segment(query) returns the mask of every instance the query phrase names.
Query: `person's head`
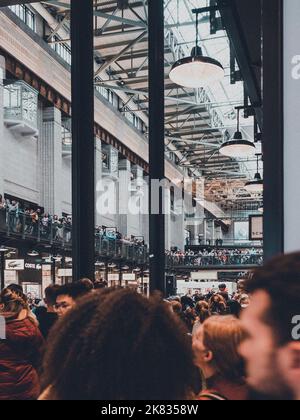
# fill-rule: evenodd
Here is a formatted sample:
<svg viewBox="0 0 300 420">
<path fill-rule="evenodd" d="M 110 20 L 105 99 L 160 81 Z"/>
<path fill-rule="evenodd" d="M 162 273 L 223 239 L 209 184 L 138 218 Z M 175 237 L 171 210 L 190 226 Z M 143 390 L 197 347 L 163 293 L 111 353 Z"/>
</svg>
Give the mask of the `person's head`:
<svg viewBox="0 0 300 420">
<path fill-rule="evenodd" d="M 250 386 L 263 394 L 280 398 L 300 398 L 300 340 L 299 327 L 294 323 L 300 315 L 300 254 L 292 254 L 275 258 L 263 267 L 258 269 L 247 283 L 247 288 L 251 294 L 251 305 L 242 313 L 242 322 L 249 336 L 240 349 L 240 353 L 246 360 Z"/>
<path fill-rule="evenodd" d="M 237 292 L 240 294 L 246 293 L 246 279 L 240 279 L 239 281 L 238 279 L 237 286 Z"/>
<path fill-rule="evenodd" d="M 23 292 L 23 288 L 21 285 L 17 284 L 13 284 L 15 283 L 11 284 L 6 288 L 8 289 L 22 294 Z"/>
<path fill-rule="evenodd" d="M 92 292 L 94 289 L 94 284 L 91 280 L 87 278 L 84 278 L 80 280 L 79 283 L 80 284 L 85 288 L 87 293 L 90 292 Z"/>
<path fill-rule="evenodd" d="M 172 301 L 171 304 L 172 309 L 175 314 L 182 314 L 183 310 L 181 303 L 177 301 Z"/>
<path fill-rule="evenodd" d="M 228 310 L 229 308 L 229 313 L 237 318 L 239 318 L 242 310 L 241 304 L 237 301 L 233 299 L 227 302 Z"/>
<path fill-rule="evenodd" d="M 219 291 L 222 292 L 226 292 L 227 288 L 226 284 L 220 284 L 219 287 Z"/>
<path fill-rule="evenodd" d="M 65 285 L 60 287 L 56 292 L 56 301 L 55 308 L 57 313 L 59 317 L 63 316 L 76 305 L 77 300 L 90 293 L 85 284 L 79 283 L 74 283 Z"/>
<path fill-rule="evenodd" d="M 87 296 L 55 326 L 50 337 L 44 364 L 45 378 L 44 387 L 52 386 L 54 396 L 59 400 L 179 400 L 189 398 L 193 382 L 194 366 L 190 339 L 182 322 L 172 313 L 164 302 L 156 299 L 148 299 L 128 289 L 114 290 L 106 289 Z"/>
<path fill-rule="evenodd" d="M 203 301 L 199 301 L 196 305 L 196 308 L 195 308 L 197 316 L 198 316 L 201 323 L 204 323 L 210 316 L 209 304 L 207 302 Z"/>
<path fill-rule="evenodd" d="M 219 294 L 214 294 L 210 299 L 210 305 L 211 307 L 224 308 L 222 307 L 226 308 L 226 302 L 224 298 Z"/>
<path fill-rule="evenodd" d="M 56 300 L 57 294 L 60 289 L 60 286 L 58 285 L 51 285 L 45 289 L 45 298 L 44 300 L 48 308 L 48 309 L 53 310 L 56 304 Z"/>
<path fill-rule="evenodd" d="M 203 371 L 204 376 L 208 379 L 213 376 L 217 375 L 233 382 L 241 383 L 244 379 L 244 366 L 242 358 L 238 355 L 238 349 L 246 335 L 241 323 L 239 320 L 232 316 L 215 316 L 206 320 L 202 326 L 197 331 L 193 339 L 193 346 L 195 357 L 195 362 L 199 368 Z"/>
<path fill-rule="evenodd" d="M 108 283 L 106 281 L 102 281 L 103 280 L 99 281 L 96 281 L 94 284 L 94 288 L 95 290 L 104 289 L 108 286 Z"/>
<path fill-rule="evenodd" d="M 23 310 L 28 310 L 28 303 L 25 293 L 7 288 L 1 291 L 0 298 L 0 311 L 1 315 L 7 318 L 16 318 L 20 315 Z"/>
</svg>

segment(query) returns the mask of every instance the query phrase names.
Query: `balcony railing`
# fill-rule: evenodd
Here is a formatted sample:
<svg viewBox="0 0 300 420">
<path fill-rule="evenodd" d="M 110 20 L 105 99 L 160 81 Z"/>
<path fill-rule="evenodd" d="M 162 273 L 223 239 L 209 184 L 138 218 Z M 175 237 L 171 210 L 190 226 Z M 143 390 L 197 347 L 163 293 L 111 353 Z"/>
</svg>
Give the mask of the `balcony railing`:
<svg viewBox="0 0 300 420">
<path fill-rule="evenodd" d="M 24 213 L 20 211 L 9 211 L 6 209 L 0 209 L 0 232 L 8 237 L 26 241 L 31 241 L 71 251 L 72 245 L 72 224 L 68 222 L 63 223 L 58 220 L 43 224 L 42 220 L 37 220 L 32 215 Z M 263 250 L 258 248 L 257 249 L 225 250 L 214 255 L 190 255 L 186 254 L 178 255 L 166 255 L 166 270 L 174 270 L 184 268 L 192 269 L 203 268 L 214 268 L 239 266 L 244 267 L 251 267 L 263 265 Z M 139 265 L 148 265 L 149 261 L 148 247 L 143 244 L 131 242 L 110 238 L 106 236 L 95 228 L 95 251 L 98 258 L 101 259 L 127 262 Z"/>
<path fill-rule="evenodd" d="M 10 237 L 30 241 L 34 241 L 38 243 L 51 245 L 56 248 L 61 248 L 71 250 L 72 246 L 72 227 L 71 223 L 62 223 L 59 221 L 53 221 L 43 225 L 41 220 L 38 221 L 29 214 L 25 214 L 22 212 L 9 211 L 5 209 L 0 209 L 0 231 Z M 95 251 L 97 257 L 112 260 L 118 260 L 143 265 L 148 264 L 148 249 L 147 245 L 124 242 L 120 240 L 108 238 L 95 229 Z"/>
<path fill-rule="evenodd" d="M 221 254 L 217 255 L 205 255 L 189 256 L 191 255 L 174 256 L 166 255 L 166 266 L 170 269 L 174 269 L 182 267 L 202 267 L 206 268 L 211 267 L 219 267 L 242 266 L 259 266 L 263 265 L 263 255 L 262 250 L 253 252 L 251 251 L 247 252 L 246 253 L 244 249 L 243 252 L 225 252 Z"/>
<path fill-rule="evenodd" d="M 14 129 L 19 130 L 22 135 L 37 135 L 38 131 L 38 92 L 22 81 L 18 81 L 4 86 L 4 120 L 6 124 Z"/>
</svg>

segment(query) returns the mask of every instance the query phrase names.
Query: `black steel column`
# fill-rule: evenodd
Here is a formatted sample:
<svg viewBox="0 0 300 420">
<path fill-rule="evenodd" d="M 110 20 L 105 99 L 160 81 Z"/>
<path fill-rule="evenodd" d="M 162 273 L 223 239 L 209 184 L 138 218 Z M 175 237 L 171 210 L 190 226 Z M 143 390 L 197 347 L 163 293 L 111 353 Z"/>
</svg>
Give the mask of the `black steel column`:
<svg viewBox="0 0 300 420">
<path fill-rule="evenodd" d="M 51 273 L 52 280 L 52 284 L 55 285 L 56 281 L 56 261 L 54 257 L 52 257 Z"/>
<path fill-rule="evenodd" d="M 93 48 L 93 0 L 71 0 L 71 7 L 72 78 L 72 180 L 73 234 L 72 238 L 73 244 L 73 281 L 77 281 L 84 277 L 94 279 L 95 246 L 94 242 L 95 218 L 95 191 L 94 168 L 95 164 L 94 151 L 94 88 L 93 79 L 94 71 Z"/>
<path fill-rule="evenodd" d="M 164 0 L 148 0 L 149 30 L 149 166 L 150 198 L 149 202 L 150 208 L 150 292 L 157 290 L 165 293 L 165 220 L 163 212 L 163 191 L 160 192 L 160 210 L 159 214 L 152 214 L 151 210 L 152 204 L 151 189 L 151 180 L 163 180 L 165 176 L 164 111 Z"/>
<path fill-rule="evenodd" d="M 264 120 L 263 127 L 264 178 L 264 249 L 265 259 L 267 260 L 274 256 L 283 252 L 284 248 L 284 180 L 283 157 L 284 125 L 283 120 L 284 116 L 283 101 L 283 0 L 263 0 L 262 5 L 263 27 L 263 113 Z"/>
<path fill-rule="evenodd" d="M 5 287 L 5 252 L 0 252 L 0 264 L 1 282 L 1 289 L 2 291 Z"/>
</svg>

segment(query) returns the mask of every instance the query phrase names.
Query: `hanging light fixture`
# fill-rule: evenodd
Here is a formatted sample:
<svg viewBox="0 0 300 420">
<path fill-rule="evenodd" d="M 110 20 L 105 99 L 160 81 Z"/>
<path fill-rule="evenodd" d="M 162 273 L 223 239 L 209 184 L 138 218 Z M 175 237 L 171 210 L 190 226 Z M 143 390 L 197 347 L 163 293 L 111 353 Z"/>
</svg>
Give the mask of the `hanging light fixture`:
<svg viewBox="0 0 300 420">
<path fill-rule="evenodd" d="M 225 73 L 222 64 L 218 61 L 212 58 L 203 55 L 202 49 L 199 45 L 199 12 L 195 10 L 196 16 L 196 47 L 192 48 L 191 56 L 180 59 L 173 65 L 169 76 L 172 82 L 180 86 L 187 88 L 199 88 L 207 86 L 218 81 L 221 81 Z"/>
<path fill-rule="evenodd" d="M 39 252 L 36 251 L 36 250 L 32 250 L 28 252 L 27 255 L 31 257 L 37 257 L 39 256 Z"/>
<path fill-rule="evenodd" d="M 114 269 L 118 266 L 114 263 L 110 263 L 108 266 L 109 269 Z"/>
<path fill-rule="evenodd" d="M 257 172 L 255 175 L 254 180 L 250 181 L 245 184 L 245 188 L 248 192 L 253 193 L 262 193 L 264 188 L 264 183 L 260 173 L 259 172 L 259 155 L 257 155 Z"/>
<path fill-rule="evenodd" d="M 254 155 L 256 150 L 255 144 L 248 140 L 243 139 L 243 136 L 240 130 L 240 108 L 237 108 L 238 113 L 237 116 L 237 130 L 232 139 L 222 144 L 219 150 L 220 154 L 227 157 L 236 158 L 245 158 L 250 157 Z"/>
</svg>

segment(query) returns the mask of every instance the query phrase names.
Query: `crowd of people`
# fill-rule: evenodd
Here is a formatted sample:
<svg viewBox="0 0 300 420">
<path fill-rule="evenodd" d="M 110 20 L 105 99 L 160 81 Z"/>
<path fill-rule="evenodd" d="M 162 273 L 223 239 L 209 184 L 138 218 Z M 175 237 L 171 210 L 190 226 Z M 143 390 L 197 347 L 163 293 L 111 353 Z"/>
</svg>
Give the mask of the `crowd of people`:
<svg viewBox="0 0 300 420">
<path fill-rule="evenodd" d="M 175 265 L 198 266 L 223 265 L 263 265 L 263 252 L 262 248 L 238 248 L 234 249 L 218 248 L 207 249 L 196 251 L 197 252 L 190 250 L 185 252 L 178 250 L 165 251 L 170 264 Z"/>
<path fill-rule="evenodd" d="M 246 280 L 242 279 L 237 282 L 237 292 L 231 295 L 228 292 L 226 284 L 220 284 L 217 291 L 212 289 L 208 291 L 208 293 L 204 295 L 197 291 L 193 294 L 189 293 L 181 297 L 172 297 L 168 299 L 173 310 L 181 319 L 184 322 L 190 333 L 194 334 L 200 325 L 207 319 L 212 316 L 219 316 L 232 315 L 238 318 L 243 310 L 249 306 L 250 302 L 250 297 L 246 289 Z"/>
<path fill-rule="evenodd" d="M 41 207 L 31 208 L 27 207 L 15 200 L 4 199 L 0 195 L 0 210 L 5 211 L 5 215 L 6 225 L 8 226 L 11 233 L 18 233 L 36 237 L 40 236 L 41 238 L 56 241 L 63 241 L 70 242 L 71 240 L 72 226 L 72 217 L 64 215 L 60 217 L 57 215 L 52 216 L 48 213 L 44 212 Z"/>
<path fill-rule="evenodd" d="M 117 241 L 117 242 L 129 245 L 145 246 L 145 241 L 143 237 L 136 237 L 132 235 L 130 236 L 125 236 L 123 235 L 115 229 L 110 229 L 104 226 L 97 226 L 96 229 L 96 238 L 111 241 Z"/>
<path fill-rule="evenodd" d="M 38 207 L 34 209 L 23 206 L 18 201 L 5 199 L 0 194 L 0 210 L 5 211 L 5 222 L 11 233 L 18 233 L 36 237 L 40 236 L 43 239 L 50 240 L 56 242 L 64 241 L 65 242 L 71 242 L 72 236 L 72 216 L 68 215 L 64 215 L 60 217 L 57 215 L 52 216 L 48 213 L 44 212 L 42 208 Z M 132 236 L 124 236 L 115 229 L 110 229 L 104 226 L 96 226 L 95 232 L 96 244 L 101 245 L 100 240 L 113 241 L 123 244 L 141 246 L 145 246 L 145 242 L 143 238 Z"/>
<path fill-rule="evenodd" d="M 239 282 L 237 293 L 230 297 L 225 285 L 220 285 L 219 290 L 206 296 L 198 294 L 165 300 L 158 293 L 149 299 L 129 289 L 110 289 L 85 279 L 77 283 L 46 288 L 44 302 L 31 309 L 20 285 L 11 285 L 0 293 L 0 314 L 6 325 L 6 338 L 0 341 L 0 400 L 103 400 L 114 401 L 126 400 L 165 401 L 190 400 L 205 401 L 273 399 L 278 400 L 300 400 L 300 328 L 299 324 L 300 280 L 300 253 L 276 258 L 257 270 L 249 279 Z"/>
</svg>

